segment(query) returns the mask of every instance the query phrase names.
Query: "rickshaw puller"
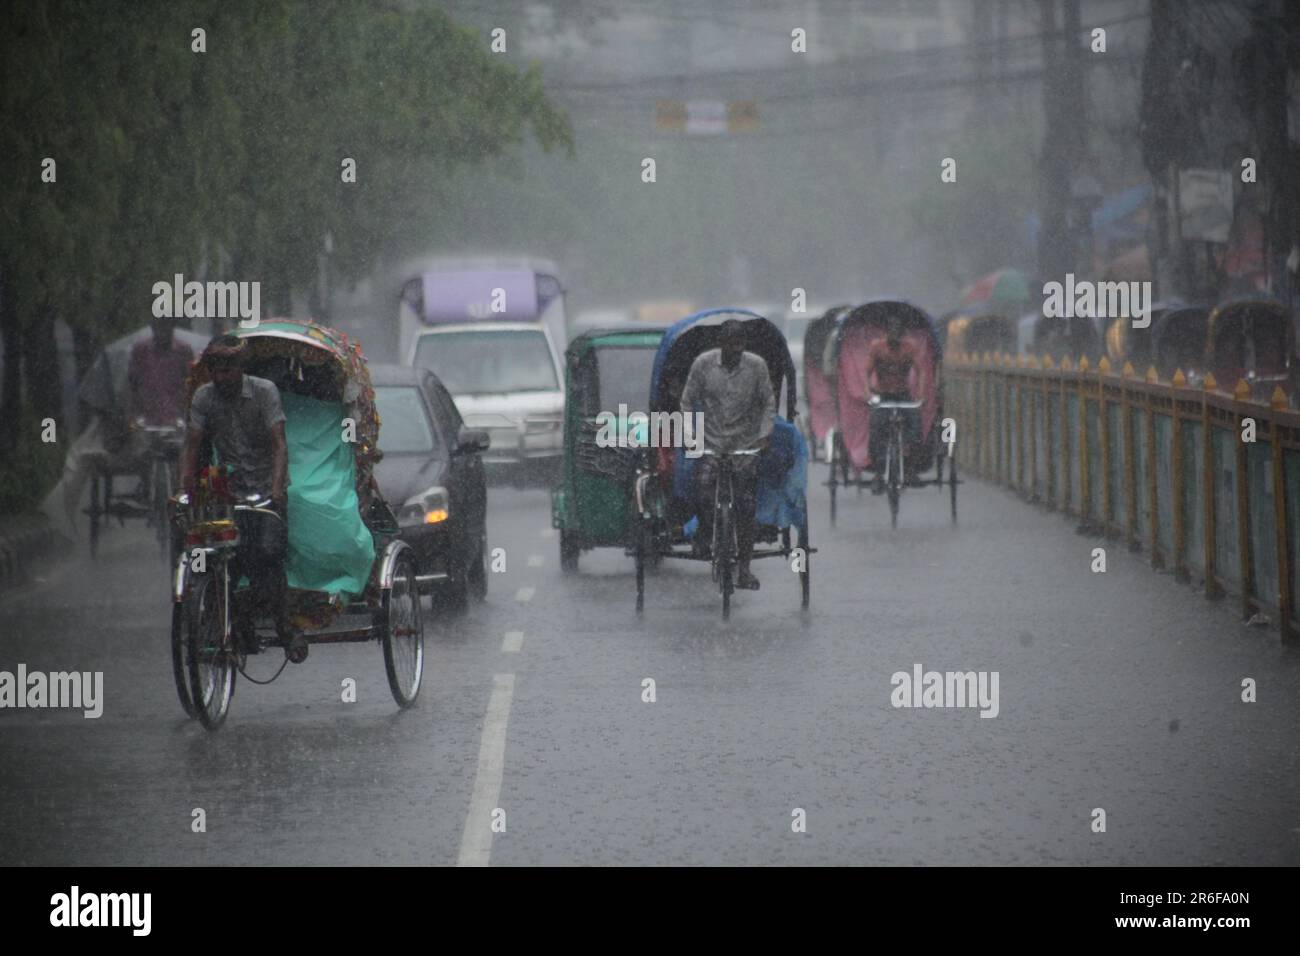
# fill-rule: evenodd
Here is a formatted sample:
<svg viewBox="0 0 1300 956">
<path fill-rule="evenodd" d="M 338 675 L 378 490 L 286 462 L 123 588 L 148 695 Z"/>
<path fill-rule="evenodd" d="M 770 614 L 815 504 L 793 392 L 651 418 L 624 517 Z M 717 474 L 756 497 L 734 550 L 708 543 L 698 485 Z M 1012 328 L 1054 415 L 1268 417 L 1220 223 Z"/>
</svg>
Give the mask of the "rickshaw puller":
<svg viewBox="0 0 1300 956">
<path fill-rule="evenodd" d="M 231 571 L 234 582 L 247 575 L 251 593 L 237 595 L 234 604 L 236 631 L 245 650 L 255 650 L 254 622 L 257 608 L 275 618 L 277 634 L 286 642 L 286 656 L 295 663 L 306 659 L 308 646 L 302 634 L 291 628 L 287 620 L 285 561 L 287 549 L 287 506 L 288 458 L 284 415 L 278 389 L 271 381 L 243 373 L 243 359 L 247 344 L 236 336 L 228 335 L 217 338 L 204 352 L 203 359 L 212 380 L 197 389 L 191 401 L 190 420 L 182 457 L 183 484 L 187 493 L 193 495 L 199 448 L 205 436 L 210 440 L 222 463 L 232 467 L 231 490 L 238 500 L 270 497 L 278 516 L 241 510 L 234 513 L 241 540 Z"/>
<path fill-rule="evenodd" d="M 721 325 L 721 347 L 703 352 L 692 363 L 679 404 L 684 415 L 699 409 L 703 414 L 703 448 L 718 454 L 765 447 L 774 428 L 775 398 L 766 362 L 758 355 L 744 350 L 744 330 L 741 322 L 732 319 Z M 736 587 L 756 591 L 760 584 L 750 571 L 755 532 L 758 456 L 744 456 L 733 459 L 733 484 L 738 552 Z M 717 476 L 716 458 L 705 454 L 698 462 L 695 483 L 699 527 L 695 536 L 695 553 L 703 555 L 711 538 Z"/>
<path fill-rule="evenodd" d="M 885 337 L 874 340 L 867 352 L 865 372 L 867 385 L 884 402 L 909 402 L 914 400 L 910 383 L 910 374 L 920 367 L 920 357 L 915 345 L 902 338 L 902 322 L 894 317 L 888 325 Z M 870 462 L 876 473 L 872 491 L 880 495 L 885 490 L 883 468 L 888 440 L 889 409 L 873 409 L 871 413 L 869 447 Z M 914 448 L 921 442 L 919 410 L 902 410 L 904 425 L 904 440 L 908 449 Z M 904 457 L 904 480 L 910 487 L 918 484 L 913 455 L 907 453 Z M 873 374 L 876 381 L 872 387 Z"/>
</svg>

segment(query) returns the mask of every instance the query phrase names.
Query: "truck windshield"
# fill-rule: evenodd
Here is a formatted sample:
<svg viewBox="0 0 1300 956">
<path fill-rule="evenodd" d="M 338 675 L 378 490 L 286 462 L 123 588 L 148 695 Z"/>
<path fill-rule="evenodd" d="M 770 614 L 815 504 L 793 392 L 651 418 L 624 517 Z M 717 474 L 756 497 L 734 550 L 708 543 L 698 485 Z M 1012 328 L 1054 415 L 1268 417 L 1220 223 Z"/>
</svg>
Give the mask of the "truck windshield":
<svg viewBox="0 0 1300 956">
<path fill-rule="evenodd" d="M 414 365 L 431 369 L 453 395 L 467 395 L 542 390 L 560 390 L 555 365 L 544 334 L 540 329 L 474 330 L 432 333 L 421 336 Z"/>
</svg>

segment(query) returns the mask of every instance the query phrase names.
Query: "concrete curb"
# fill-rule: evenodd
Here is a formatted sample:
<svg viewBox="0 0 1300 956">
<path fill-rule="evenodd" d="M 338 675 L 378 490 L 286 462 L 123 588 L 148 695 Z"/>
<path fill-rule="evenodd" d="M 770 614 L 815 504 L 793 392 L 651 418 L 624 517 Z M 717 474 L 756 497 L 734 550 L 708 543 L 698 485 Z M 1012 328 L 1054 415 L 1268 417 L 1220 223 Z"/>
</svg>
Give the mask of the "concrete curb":
<svg viewBox="0 0 1300 956">
<path fill-rule="evenodd" d="M 15 516 L 0 517 L 0 591 L 11 589 L 16 585 L 21 584 L 35 562 L 66 552 L 74 543 L 54 530 L 48 519 L 39 514 L 24 514 Z"/>
</svg>

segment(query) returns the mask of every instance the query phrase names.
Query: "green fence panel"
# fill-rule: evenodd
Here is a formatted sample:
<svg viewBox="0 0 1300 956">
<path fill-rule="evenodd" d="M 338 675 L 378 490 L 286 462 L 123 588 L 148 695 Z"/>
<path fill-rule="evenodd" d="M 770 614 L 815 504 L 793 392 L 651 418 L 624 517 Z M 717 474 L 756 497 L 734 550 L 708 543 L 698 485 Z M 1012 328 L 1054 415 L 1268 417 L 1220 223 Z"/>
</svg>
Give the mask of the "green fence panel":
<svg viewBox="0 0 1300 956">
<path fill-rule="evenodd" d="M 1205 538 L 1203 470 L 1204 464 L 1201 423 L 1184 421 L 1180 433 L 1183 476 L 1183 499 L 1181 503 L 1186 539 L 1185 563 L 1187 567 L 1202 575 L 1205 571 L 1204 552 Z"/>
<path fill-rule="evenodd" d="M 1157 522 L 1156 533 L 1157 545 L 1172 565 L 1174 557 L 1172 553 L 1173 537 L 1172 419 L 1167 415 L 1156 414 L 1154 418 L 1157 503 L 1155 518 Z"/>
<path fill-rule="evenodd" d="M 1069 488 L 1069 500 L 1072 508 L 1077 512 L 1081 509 L 1080 484 L 1080 438 L 1078 426 L 1078 395 L 1070 394 L 1066 398 L 1067 419 L 1066 426 L 1066 440 L 1069 450 L 1069 465 L 1068 474 L 1064 476 L 1064 487 Z"/>
<path fill-rule="evenodd" d="M 1300 453 L 1289 451 L 1284 453 L 1284 463 L 1287 499 L 1286 507 L 1289 536 L 1288 546 L 1290 558 L 1291 585 L 1293 598 L 1300 594 L 1300 563 L 1295 559 L 1300 553 Z"/>
<path fill-rule="evenodd" d="M 1237 593 L 1241 591 L 1241 565 L 1238 547 L 1237 495 L 1236 480 L 1236 434 L 1232 429 L 1212 428 L 1211 435 L 1215 508 L 1215 562 L 1217 576 L 1227 589 Z"/>
<path fill-rule="evenodd" d="M 1123 479 L 1125 463 L 1132 449 L 1125 448 L 1123 438 L 1123 407 L 1117 403 L 1107 403 L 1107 441 L 1109 458 L 1107 478 L 1110 490 L 1110 506 L 1107 518 L 1121 527 L 1127 527 L 1129 504 L 1126 498 L 1127 490 Z"/>
<path fill-rule="evenodd" d="M 1034 451 L 1037 460 L 1035 492 L 1041 497 L 1046 496 L 1048 454 L 1046 425 L 1047 405 L 1041 393 L 1037 392 L 1034 396 L 1034 402 L 1033 406 L 1035 413 L 1034 425 L 1036 438 Z"/>
<path fill-rule="evenodd" d="M 1100 414 L 1099 403 L 1095 400 L 1085 400 L 1085 422 L 1088 457 L 1089 513 L 1094 519 L 1102 519 L 1102 490 L 1103 471 L 1101 465 Z"/>
<path fill-rule="evenodd" d="M 1273 472 L 1270 445 L 1256 442 L 1247 444 L 1247 484 L 1249 504 L 1252 564 L 1254 572 L 1255 597 L 1264 604 L 1276 606 L 1278 601 L 1278 581 L 1276 551 Z"/>
<path fill-rule="evenodd" d="M 1134 447 L 1132 451 L 1134 463 L 1137 524 L 1137 535 L 1145 548 L 1148 539 L 1151 519 L 1149 509 L 1147 489 L 1149 466 L 1147 453 L 1148 435 L 1146 415 L 1141 409 L 1131 409 L 1130 414 Z"/>
</svg>

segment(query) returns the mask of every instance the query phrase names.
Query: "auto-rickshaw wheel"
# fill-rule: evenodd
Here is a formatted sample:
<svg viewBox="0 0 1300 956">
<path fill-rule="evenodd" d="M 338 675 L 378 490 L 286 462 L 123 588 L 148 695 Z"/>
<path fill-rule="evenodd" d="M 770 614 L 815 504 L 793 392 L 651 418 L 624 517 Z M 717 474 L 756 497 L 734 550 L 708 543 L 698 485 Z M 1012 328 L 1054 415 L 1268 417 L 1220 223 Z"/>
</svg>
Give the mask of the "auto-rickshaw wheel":
<svg viewBox="0 0 1300 956">
<path fill-rule="evenodd" d="M 581 547 L 575 535 L 561 529 L 559 546 L 561 570 L 565 573 L 576 573 L 578 570 Z"/>
<path fill-rule="evenodd" d="M 477 557 L 471 561 L 467 571 L 467 580 L 469 596 L 476 602 L 481 603 L 486 600 L 488 588 L 487 559 L 486 532 L 480 537 Z"/>
</svg>

